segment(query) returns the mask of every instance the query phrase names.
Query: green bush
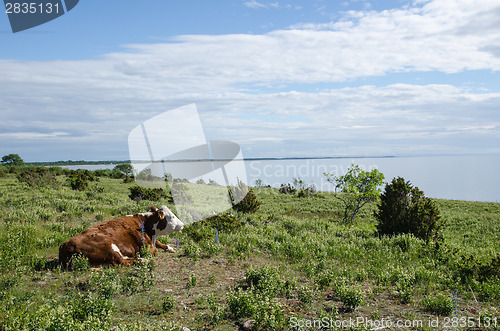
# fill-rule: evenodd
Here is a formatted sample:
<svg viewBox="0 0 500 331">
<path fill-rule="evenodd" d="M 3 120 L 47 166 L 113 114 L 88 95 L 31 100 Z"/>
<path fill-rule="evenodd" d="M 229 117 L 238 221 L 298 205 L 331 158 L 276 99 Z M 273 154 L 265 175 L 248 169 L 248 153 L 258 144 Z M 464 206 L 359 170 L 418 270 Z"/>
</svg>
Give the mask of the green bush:
<svg viewBox="0 0 500 331">
<path fill-rule="evenodd" d="M 243 199 L 238 203 L 233 206 L 233 210 L 241 212 L 246 213 L 255 213 L 260 207 L 260 202 L 257 198 L 257 197 L 252 190 L 250 190 Z"/>
<path fill-rule="evenodd" d="M 364 302 L 364 294 L 363 290 L 354 286 L 348 284 L 342 279 L 336 282 L 335 286 L 335 290 L 339 298 L 342 302 L 345 308 L 351 311 L 355 310 L 358 307 Z"/>
<path fill-rule="evenodd" d="M 274 299 L 267 297 L 263 297 L 257 306 L 256 313 L 254 317 L 256 322 L 252 325 L 252 329 L 257 330 L 281 330 L 286 329 L 287 321 L 282 304 L 278 302 Z"/>
<path fill-rule="evenodd" d="M 286 324 L 286 318 L 283 306 L 273 298 L 265 295 L 253 288 L 244 291 L 241 287 L 236 290 L 229 293 L 226 299 L 227 305 L 227 316 L 234 319 L 252 318 L 256 321 L 252 324 L 252 329 L 259 330 L 280 330 L 285 328 Z"/>
<path fill-rule="evenodd" d="M 186 284 L 186 288 L 189 289 L 195 287 L 197 284 L 197 278 L 195 274 L 193 273 L 191 273 Z"/>
<path fill-rule="evenodd" d="M 443 228 L 445 223 L 439 214 L 439 210 L 432 200 L 424 196 L 422 191 L 417 187 L 413 187 L 410 182 L 399 177 L 393 179 L 391 183 L 386 185 L 385 189 L 381 196 L 380 202 L 378 208 L 375 212 L 375 216 L 378 222 L 377 228 L 379 235 L 393 235 L 403 233 L 410 233 L 419 238 L 426 240 L 438 238 L 439 232 Z"/>
<path fill-rule="evenodd" d="M 90 292 L 82 295 L 78 295 L 75 301 L 73 309 L 73 319 L 80 321 L 84 321 L 91 318 L 96 318 L 100 319 L 109 320 L 112 311 L 114 307 L 113 302 L 99 295 Z"/>
<path fill-rule="evenodd" d="M 290 184 L 289 183 L 287 184 L 281 184 L 280 188 L 279 189 L 279 193 L 282 194 L 286 194 L 293 195 L 296 193 L 296 189 Z"/>
<path fill-rule="evenodd" d="M 171 201 L 171 197 L 169 197 L 165 191 L 161 188 L 150 188 L 142 187 L 137 185 L 129 188 L 130 191 L 129 198 L 134 201 L 139 202 L 142 200 L 159 201 L 166 199 Z"/>
<path fill-rule="evenodd" d="M 89 188 L 89 184 L 88 180 L 84 175 L 80 174 L 76 174 L 72 176 L 67 178 L 67 180 L 70 186 L 73 190 L 76 190 L 83 191 Z"/>
<path fill-rule="evenodd" d="M 269 266 L 262 266 L 258 268 L 251 268 L 247 270 L 245 275 L 247 284 L 252 287 L 256 290 L 269 296 L 275 296 L 281 289 L 281 284 L 279 274 L 277 269 Z"/>
<path fill-rule="evenodd" d="M 241 220 L 232 215 L 224 214 L 222 215 L 215 215 L 201 221 L 197 222 L 209 226 L 213 229 L 217 229 L 218 231 L 225 232 L 233 232 L 240 229 L 244 224 Z"/>
<path fill-rule="evenodd" d="M 482 260 L 478 258 L 473 255 L 466 256 L 462 255 L 458 260 L 456 264 L 458 275 L 464 284 L 472 279 L 476 279 L 482 282 L 487 280 L 496 278 L 500 279 L 500 256 L 497 256 L 489 261 Z"/>
<path fill-rule="evenodd" d="M 427 311 L 438 315 L 447 316 L 453 311 L 454 307 L 452 298 L 443 294 L 439 293 L 440 294 L 435 294 L 425 298 L 422 301 L 423 308 Z"/>
<path fill-rule="evenodd" d="M 226 300 L 228 313 L 234 318 L 244 318 L 253 316 L 257 310 L 257 306 L 261 298 L 257 295 L 251 290 L 244 291 L 241 287 L 236 290 L 229 293 Z"/>
<path fill-rule="evenodd" d="M 183 233 L 197 243 L 204 242 L 215 242 L 215 229 L 220 233 L 231 233 L 236 231 L 240 229 L 245 223 L 238 218 L 232 215 L 224 214 L 222 215 L 215 215 L 205 219 L 189 224 L 183 229 Z"/>
<path fill-rule="evenodd" d="M 31 187 L 44 187 L 48 186 L 56 188 L 59 184 L 55 175 L 48 169 L 39 167 L 34 169 L 26 169 L 21 171 L 16 174 L 17 179 L 21 182 L 28 184 Z"/>
<path fill-rule="evenodd" d="M 309 287 L 306 285 L 302 285 L 298 287 L 297 291 L 297 295 L 300 302 L 305 305 L 312 303 L 314 299 L 314 290 Z"/>
<path fill-rule="evenodd" d="M 260 202 L 257 197 L 251 189 L 249 190 L 247 186 L 242 182 L 238 180 L 238 186 L 233 186 L 228 189 L 230 198 L 233 206 L 233 210 L 245 213 L 253 213 L 257 211 L 260 207 Z"/>
</svg>

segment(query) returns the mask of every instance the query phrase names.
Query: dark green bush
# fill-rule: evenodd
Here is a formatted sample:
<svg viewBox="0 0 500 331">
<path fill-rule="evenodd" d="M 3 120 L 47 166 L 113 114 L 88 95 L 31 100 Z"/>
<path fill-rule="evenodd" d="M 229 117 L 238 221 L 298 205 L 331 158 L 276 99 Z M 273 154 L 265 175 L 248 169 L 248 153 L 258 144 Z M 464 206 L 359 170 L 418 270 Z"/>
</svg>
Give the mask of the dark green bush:
<svg viewBox="0 0 500 331">
<path fill-rule="evenodd" d="M 83 191 L 89 188 L 89 183 L 85 176 L 80 174 L 76 174 L 66 179 L 68 182 L 70 186 L 73 190 L 76 190 Z"/>
<path fill-rule="evenodd" d="M 260 203 L 257 198 L 253 191 L 248 189 L 247 185 L 241 181 L 238 181 L 238 186 L 231 186 L 228 190 L 232 205 L 234 210 L 245 213 L 253 213 L 257 211 L 260 207 Z"/>
<path fill-rule="evenodd" d="M 232 186 L 228 189 L 231 202 L 235 211 L 246 213 L 253 213 L 257 211 L 260 207 L 260 202 L 257 198 L 253 191 L 248 189 L 247 185 L 240 181 L 238 181 L 238 186 Z"/>
<path fill-rule="evenodd" d="M 279 193 L 282 194 L 287 194 L 294 195 L 296 193 L 296 189 L 290 184 L 281 184 L 280 188 L 279 189 Z"/>
<path fill-rule="evenodd" d="M 299 197 L 309 197 L 315 194 L 316 193 L 316 189 L 315 186 L 312 185 L 304 189 L 299 191 L 297 195 Z"/>
<path fill-rule="evenodd" d="M 83 180 L 88 181 L 99 181 L 99 178 L 92 171 L 85 169 L 79 169 L 75 170 L 69 170 L 65 171 L 66 176 L 71 177 L 79 177 Z"/>
<path fill-rule="evenodd" d="M 458 275 L 462 282 L 466 283 L 472 279 L 476 279 L 482 282 L 495 277 L 500 279 L 500 256 L 497 256 L 489 261 L 480 260 L 473 255 L 465 256 L 463 254 L 457 262 L 457 267 Z"/>
<path fill-rule="evenodd" d="M 252 190 L 250 190 L 243 199 L 238 203 L 233 206 L 233 210 L 245 213 L 253 213 L 257 211 L 260 207 L 260 202 L 255 195 Z"/>
<path fill-rule="evenodd" d="M 139 202 L 142 200 L 158 201 L 162 200 L 167 199 L 171 201 L 171 197 L 169 197 L 165 191 L 161 188 L 150 188 L 142 187 L 137 185 L 129 188 L 130 191 L 129 198 L 134 201 Z"/>
<path fill-rule="evenodd" d="M 443 227 L 445 222 L 439 215 L 439 210 L 432 200 L 424 196 L 423 191 L 419 190 L 418 187 L 413 187 L 410 182 L 399 177 L 393 179 L 391 183 L 386 185 L 385 189 L 381 196 L 380 202 L 378 208 L 375 212 L 375 216 L 378 221 L 377 229 L 380 235 L 393 235 L 403 233 L 410 233 L 417 237 L 427 241 L 430 239 L 437 239 L 440 231 Z"/>
<path fill-rule="evenodd" d="M 56 177 L 49 169 L 38 167 L 40 168 L 28 169 L 22 170 L 18 172 L 16 176 L 19 181 L 27 184 L 31 187 L 44 187 L 48 186 L 53 187 L 58 187 L 58 182 Z"/>
</svg>

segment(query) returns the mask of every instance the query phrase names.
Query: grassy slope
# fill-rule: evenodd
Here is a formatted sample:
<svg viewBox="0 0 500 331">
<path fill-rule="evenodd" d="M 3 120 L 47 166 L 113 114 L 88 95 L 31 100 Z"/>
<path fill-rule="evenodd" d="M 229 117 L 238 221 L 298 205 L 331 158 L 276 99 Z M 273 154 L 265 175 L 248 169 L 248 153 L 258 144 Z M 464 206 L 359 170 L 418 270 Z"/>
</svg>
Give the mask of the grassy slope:
<svg viewBox="0 0 500 331">
<path fill-rule="evenodd" d="M 2 273 L 0 281 L 1 317 L 5 328 L 20 329 L 28 324 L 53 325 L 53 319 L 67 323 L 78 319 L 84 329 L 105 328 L 110 325 L 131 329 L 143 327 L 173 329 L 181 325 L 194 329 L 234 329 L 243 321 L 263 314 L 258 303 L 249 300 L 258 309 L 253 313 L 236 315 L 229 304 L 243 298 L 230 291 L 238 285 L 245 285 L 244 278 L 250 268 L 270 266 L 278 270 L 280 286 L 289 288 L 273 293 L 265 311 L 274 312 L 260 321 L 264 325 L 274 319 L 284 319 L 287 325 L 290 317 L 314 319 L 326 317 L 338 320 L 361 317 L 372 319 L 419 320 L 427 321 L 434 316 L 425 309 L 424 299 L 441 294 L 450 299 L 456 290 L 457 301 L 455 313 L 460 317 L 498 316 L 500 285 L 498 280 L 480 281 L 473 279 L 467 282 L 460 280 L 458 264 L 472 254 L 478 261 L 489 262 L 500 250 L 500 204 L 441 200 L 437 200 L 441 213 L 447 220 L 448 225 L 444 233 L 445 243 L 438 248 L 409 236 L 390 238 L 376 238 L 372 206 L 364 209 L 353 227 L 339 223 L 339 204 L 330 194 L 322 193 L 310 198 L 281 195 L 272 189 L 255 189 L 262 206 L 254 215 L 238 215 L 247 225 L 237 233 L 220 233 L 220 247 L 210 241 L 193 244 L 185 234 L 163 238 L 172 243 L 179 239 L 181 246 L 175 254 L 160 253 L 154 260 L 154 278 L 151 284 L 140 283 L 152 275 L 147 273 L 132 274 L 133 267 L 99 271 L 65 272 L 48 268 L 60 244 L 85 228 L 100 221 L 121 215 L 144 211 L 153 202 L 145 201 L 138 204 L 127 199 L 129 185 L 117 180 L 103 178 L 90 187 L 100 186 L 104 192 L 93 189 L 83 192 L 72 191 L 68 187 L 31 189 L 9 175 L 0 179 L 0 261 Z M 84 318 L 74 312 L 68 317 L 67 302 L 79 303 L 108 323 L 102 327 L 91 321 L 92 313 Z M 355 310 L 350 312 L 340 294 L 341 285 L 354 290 L 364 302 Z M 100 302 L 94 293 L 103 293 L 103 287 L 113 285 L 104 301 Z M 97 311 L 93 307 L 105 307 L 109 302 L 113 307 L 108 318 L 104 309 Z M 170 300 L 174 302 L 172 310 L 162 305 Z M 35 316 L 47 316 L 41 323 Z"/>
</svg>

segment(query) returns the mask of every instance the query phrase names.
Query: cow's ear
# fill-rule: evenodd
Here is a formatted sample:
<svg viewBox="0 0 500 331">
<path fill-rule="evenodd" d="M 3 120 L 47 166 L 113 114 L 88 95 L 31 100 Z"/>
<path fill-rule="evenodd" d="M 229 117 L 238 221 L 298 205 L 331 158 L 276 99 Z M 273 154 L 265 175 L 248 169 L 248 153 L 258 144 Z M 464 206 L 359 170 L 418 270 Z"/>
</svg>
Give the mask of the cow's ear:
<svg viewBox="0 0 500 331">
<path fill-rule="evenodd" d="M 150 208 L 151 212 L 156 212 L 157 210 L 158 209 L 154 206 L 151 206 Z"/>
<path fill-rule="evenodd" d="M 165 217 L 165 213 L 162 209 L 158 209 L 160 210 L 157 210 L 159 218 L 162 219 Z"/>
</svg>

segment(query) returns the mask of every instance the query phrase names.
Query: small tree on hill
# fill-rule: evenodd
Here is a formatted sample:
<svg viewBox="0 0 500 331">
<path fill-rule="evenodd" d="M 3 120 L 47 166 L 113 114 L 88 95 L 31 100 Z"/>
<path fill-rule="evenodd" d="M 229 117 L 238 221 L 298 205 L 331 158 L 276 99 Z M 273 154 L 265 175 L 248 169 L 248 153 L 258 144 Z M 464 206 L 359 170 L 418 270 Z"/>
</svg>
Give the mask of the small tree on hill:
<svg viewBox="0 0 500 331">
<path fill-rule="evenodd" d="M 121 177 L 123 177 L 125 183 L 127 183 L 133 180 L 134 173 L 134 169 L 132 165 L 124 163 L 125 164 L 119 164 L 114 167 L 113 172 L 115 172 L 120 173 Z"/>
<path fill-rule="evenodd" d="M 381 172 L 376 169 L 369 171 L 365 171 L 356 165 L 351 165 L 346 174 L 338 177 L 332 174 L 324 173 L 327 178 L 327 180 L 335 186 L 335 197 L 340 200 L 341 200 L 344 206 L 344 212 L 343 221 L 347 223 L 353 223 L 356 216 L 363 206 L 368 203 L 376 201 L 380 194 L 381 189 L 378 187 L 383 184 L 384 176 Z"/>
<path fill-rule="evenodd" d="M 17 154 L 9 154 L 2 157 L 1 163 L 8 165 L 22 165 L 24 162 L 22 158 Z"/>
<path fill-rule="evenodd" d="M 424 193 L 417 187 L 413 187 L 410 182 L 399 177 L 393 179 L 391 183 L 386 185 L 376 212 L 375 216 L 379 223 L 377 227 L 379 234 L 393 235 L 403 233 L 410 233 L 417 237 L 427 241 L 432 238 L 436 238 L 444 225 L 444 220 L 440 217 L 438 209 L 432 200 L 424 196 Z"/>
</svg>

